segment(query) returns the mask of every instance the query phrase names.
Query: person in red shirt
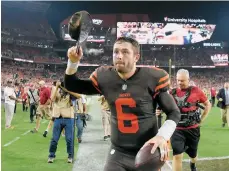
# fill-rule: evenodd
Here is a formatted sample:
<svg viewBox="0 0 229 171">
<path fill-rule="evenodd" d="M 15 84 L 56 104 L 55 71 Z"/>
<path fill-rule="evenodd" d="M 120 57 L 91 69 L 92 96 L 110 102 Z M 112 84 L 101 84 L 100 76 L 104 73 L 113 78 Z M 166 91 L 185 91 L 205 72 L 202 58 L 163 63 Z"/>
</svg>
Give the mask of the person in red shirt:
<svg viewBox="0 0 229 171">
<path fill-rule="evenodd" d="M 23 109 L 23 113 L 25 111 L 26 113 L 28 109 L 27 100 L 27 94 L 24 90 L 24 88 L 22 88 L 22 103 L 23 107 L 22 105 Z"/>
<path fill-rule="evenodd" d="M 210 91 L 211 93 L 211 99 L 212 107 L 214 107 L 215 103 L 216 94 L 216 90 L 213 86 Z"/>
<path fill-rule="evenodd" d="M 170 91 L 176 102 L 181 114 L 181 119 L 177 125 L 176 129 L 174 133 L 171 138 L 171 144 L 173 151 L 173 171 L 182 171 L 182 165 L 183 153 L 185 152 L 189 155 L 190 159 L 190 165 L 191 171 L 198 171 L 195 164 L 197 160 L 197 151 L 200 138 L 200 124 L 204 121 L 208 114 L 211 108 L 210 102 L 207 98 L 203 91 L 199 88 L 195 86 L 189 86 L 189 74 L 188 70 L 180 69 L 177 73 L 177 82 L 178 88 L 175 88 Z M 159 115 L 162 113 L 158 109 L 155 114 Z M 204 108 L 202 115 L 200 108 Z M 200 105 L 201 102 L 204 106 L 204 107 Z"/>
<path fill-rule="evenodd" d="M 36 114 L 37 115 L 36 126 L 33 131 L 32 129 L 31 132 L 34 133 L 38 132 L 40 126 L 41 118 L 45 117 L 45 119 L 50 120 L 50 121 L 46 130 L 44 133 L 45 135 L 42 136 L 46 137 L 47 134 L 49 129 L 51 128 L 53 124 L 51 112 L 51 98 L 50 100 L 51 95 L 51 91 L 47 86 L 46 88 L 45 83 L 43 80 L 38 83 L 39 91 L 39 103 Z"/>
</svg>

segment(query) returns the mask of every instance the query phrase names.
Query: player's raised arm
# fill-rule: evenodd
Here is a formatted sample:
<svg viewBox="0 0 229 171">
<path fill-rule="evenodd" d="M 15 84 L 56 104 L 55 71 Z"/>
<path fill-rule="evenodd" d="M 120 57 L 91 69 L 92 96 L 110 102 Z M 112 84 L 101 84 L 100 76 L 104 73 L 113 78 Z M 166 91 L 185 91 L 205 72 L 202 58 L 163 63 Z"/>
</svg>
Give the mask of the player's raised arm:
<svg viewBox="0 0 229 171">
<path fill-rule="evenodd" d="M 68 58 L 68 63 L 67 68 L 65 74 L 64 80 L 65 86 L 67 90 L 81 94 L 93 95 L 94 94 L 100 94 L 101 92 L 98 87 L 98 84 L 96 78 L 94 78 L 96 74 L 96 70 L 93 74 L 90 78 L 91 79 L 83 80 L 79 79 L 76 75 L 77 70 L 79 62 L 83 55 L 82 49 L 81 47 L 78 54 L 75 46 L 69 49 L 67 54 L 69 59 Z"/>
</svg>

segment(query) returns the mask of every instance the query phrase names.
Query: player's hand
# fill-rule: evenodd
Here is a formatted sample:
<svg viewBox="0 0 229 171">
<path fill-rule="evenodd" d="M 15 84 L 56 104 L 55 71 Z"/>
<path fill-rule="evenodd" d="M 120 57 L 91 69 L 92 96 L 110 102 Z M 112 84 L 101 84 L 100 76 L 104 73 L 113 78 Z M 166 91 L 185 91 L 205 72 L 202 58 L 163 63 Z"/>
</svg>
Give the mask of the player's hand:
<svg viewBox="0 0 229 171">
<path fill-rule="evenodd" d="M 67 54 L 68 57 L 72 63 L 76 63 L 79 62 L 83 55 L 83 52 L 81 47 L 80 47 L 78 52 L 78 48 L 76 46 L 72 46 L 74 47 L 69 48 Z"/>
<path fill-rule="evenodd" d="M 158 109 L 156 109 L 156 116 L 157 116 L 161 115 L 162 111 Z"/>
<path fill-rule="evenodd" d="M 219 98 L 219 101 L 223 101 L 223 99 L 221 98 Z"/>
<path fill-rule="evenodd" d="M 161 161 L 166 161 L 168 159 L 169 153 L 169 149 L 167 141 L 161 136 L 156 136 L 152 138 L 145 143 L 142 148 L 150 144 L 154 144 L 153 149 L 152 147 L 151 153 L 153 154 L 158 147 L 159 147 L 161 155 Z"/>
</svg>

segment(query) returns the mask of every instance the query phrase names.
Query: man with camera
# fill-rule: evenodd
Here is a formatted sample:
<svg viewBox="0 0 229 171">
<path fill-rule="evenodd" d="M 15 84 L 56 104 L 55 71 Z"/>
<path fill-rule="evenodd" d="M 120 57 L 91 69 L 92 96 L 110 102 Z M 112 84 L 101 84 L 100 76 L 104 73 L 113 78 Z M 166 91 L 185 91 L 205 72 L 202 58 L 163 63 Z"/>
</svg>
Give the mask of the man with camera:
<svg viewBox="0 0 229 171">
<path fill-rule="evenodd" d="M 74 135 L 73 137 L 74 127 L 74 110 L 71 101 L 70 94 L 65 91 L 64 87 L 63 89 L 63 83 L 62 86 L 60 81 L 56 81 L 56 87 L 51 99 L 53 103 L 52 120 L 54 121 L 53 132 L 52 138 L 50 144 L 49 150 L 48 163 L 53 163 L 56 156 L 55 154 L 57 149 L 58 142 L 62 131 L 64 128 L 65 132 L 65 136 L 67 147 L 68 159 L 68 163 L 72 163 L 73 161 L 74 153 L 73 148 L 73 141 Z M 71 94 L 77 98 L 81 98 L 81 95 L 74 93 L 75 94 Z"/>
<path fill-rule="evenodd" d="M 196 165 L 197 157 L 197 152 L 200 136 L 200 125 L 204 120 L 207 116 L 211 108 L 211 104 L 202 90 L 195 86 L 189 86 L 189 74 L 188 70 L 180 69 L 177 73 L 177 82 L 178 88 L 172 89 L 170 92 L 174 98 L 181 113 L 181 118 L 178 124 L 174 133 L 171 138 L 171 143 L 173 151 L 173 171 L 182 171 L 182 166 L 183 152 L 185 152 L 189 155 L 190 159 L 190 167 L 191 171 L 197 171 Z M 156 114 L 158 115 L 162 112 L 157 109 Z M 201 110 L 200 108 L 205 109 L 201 115 Z M 199 104 L 204 103 L 204 107 Z"/>
<path fill-rule="evenodd" d="M 32 124 L 34 120 L 34 116 L 36 115 L 36 112 L 39 100 L 38 90 L 35 87 L 35 85 L 31 85 L 31 87 L 29 89 L 27 93 L 28 95 L 28 100 L 27 102 L 29 106 L 30 110 L 30 120 Z"/>
</svg>

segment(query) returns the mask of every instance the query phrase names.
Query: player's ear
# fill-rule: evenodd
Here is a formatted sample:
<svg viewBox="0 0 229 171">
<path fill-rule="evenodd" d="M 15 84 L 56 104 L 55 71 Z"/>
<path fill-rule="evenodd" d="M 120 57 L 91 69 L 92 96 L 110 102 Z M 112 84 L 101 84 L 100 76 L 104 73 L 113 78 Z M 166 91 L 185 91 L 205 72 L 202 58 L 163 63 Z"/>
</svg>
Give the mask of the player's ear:
<svg viewBox="0 0 229 171">
<path fill-rule="evenodd" d="M 136 53 L 135 58 L 135 62 L 139 62 L 138 61 L 140 58 L 140 54 L 138 53 Z"/>
</svg>

